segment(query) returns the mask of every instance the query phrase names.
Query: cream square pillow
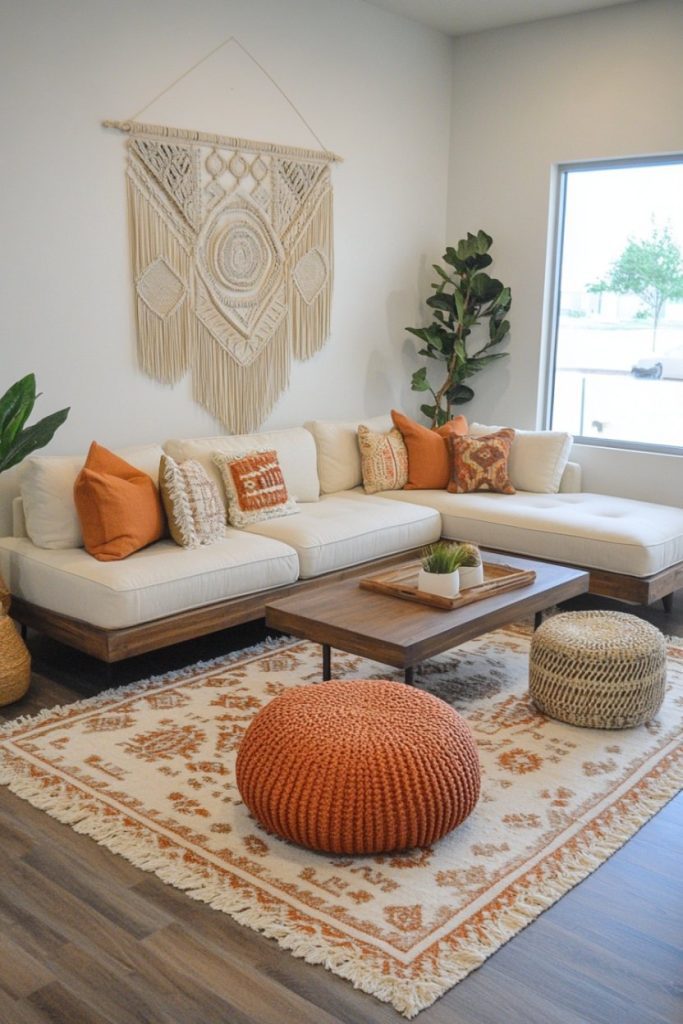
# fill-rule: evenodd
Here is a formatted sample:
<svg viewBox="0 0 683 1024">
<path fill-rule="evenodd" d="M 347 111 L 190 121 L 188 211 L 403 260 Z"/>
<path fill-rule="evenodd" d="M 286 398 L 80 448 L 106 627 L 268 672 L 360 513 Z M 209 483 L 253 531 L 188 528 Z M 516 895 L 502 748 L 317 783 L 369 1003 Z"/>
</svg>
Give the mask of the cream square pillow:
<svg viewBox="0 0 683 1024">
<path fill-rule="evenodd" d="M 73 495 L 75 480 L 86 462 L 86 454 L 73 456 L 33 456 L 26 460 L 22 469 L 20 488 L 22 497 L 27 534 L 36 546 L 48 549 L 65 549 L 83 547 L 83 538 Z M 116 454 L 151 477 L 156 485 L 158 480 L 160 458 L 164 451 L 159 444 L 145 444 L 116 450 Z"/>
<path fill-rule="evenodd" d="M 508 468 L 510 480 L 515 489 L 537 493 L 558 493 L 561 479 L 568 461 L 573 441 L 572 435 L 564 432 L 516 430 L 509 457 Z M 499 431 L 502 427 L 472 423 L 469 428 L 471 436 L 477 437 Z"/>
<path fill-rule="evenodd" d="M 363 425 L 374 431 L 387 432 L 394 426 L 390 414 L 350 421 L 329 421 L 319 420 L 309 421 L 303 425 L 314 436 L 317 453 L 317 464 L 321 493 L 325 494 L 354 489 L 363 483 L 361 460 L 357 431 L 359 426 Z"/>
</svg>

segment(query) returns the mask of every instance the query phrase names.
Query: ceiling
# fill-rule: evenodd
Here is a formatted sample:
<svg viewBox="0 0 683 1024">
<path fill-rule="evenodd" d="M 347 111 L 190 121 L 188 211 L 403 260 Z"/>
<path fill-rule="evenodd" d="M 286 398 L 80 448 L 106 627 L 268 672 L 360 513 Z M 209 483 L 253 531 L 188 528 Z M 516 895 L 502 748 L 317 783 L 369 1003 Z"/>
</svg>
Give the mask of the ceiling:
<svg viewBox="0 0 683 1024">
<path fill-rule="evenodd" d="M 635 0 L 368 0 L 374 5 L 404 16 L 428 26 L 455 36 L 553 17 L 609 7 Z"/>
</svg>

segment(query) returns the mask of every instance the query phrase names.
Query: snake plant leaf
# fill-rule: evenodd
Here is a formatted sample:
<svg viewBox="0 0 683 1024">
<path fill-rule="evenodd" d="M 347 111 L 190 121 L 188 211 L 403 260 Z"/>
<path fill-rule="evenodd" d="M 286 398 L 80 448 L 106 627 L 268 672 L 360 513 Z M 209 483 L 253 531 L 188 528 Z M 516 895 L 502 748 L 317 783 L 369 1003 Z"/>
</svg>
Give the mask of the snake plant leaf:
<svg viewBox="0 0 683 1024">
<path fill-rule="evenodd" d="M 4 471 L 17 464 L 34 451 L 47 445 L 60 425 L 66 420 L 71 407 L 67 407 L 45 417 L 33 425 L 22 430 L 9 441 L 0 435 L 0 472 Z"/>
<path fill-rule="evenodd" d="M 35 375 L 31 373 L 13 384 L 0 399 L 0 443 L 10 443 L 22 428 L 33 408 L 36 398 L 36 388 Z"/>
</svg>

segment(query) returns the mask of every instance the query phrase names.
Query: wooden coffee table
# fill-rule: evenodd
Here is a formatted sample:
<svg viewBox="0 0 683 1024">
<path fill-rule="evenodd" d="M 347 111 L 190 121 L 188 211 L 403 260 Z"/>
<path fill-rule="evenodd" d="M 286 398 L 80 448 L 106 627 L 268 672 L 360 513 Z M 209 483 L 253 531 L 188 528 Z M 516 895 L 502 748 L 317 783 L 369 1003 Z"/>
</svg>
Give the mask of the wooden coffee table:
<svg viewBox="0 0 683 1024">
<path fill-rule="evenodd" d="M 266 607 L 266 623 L 271 628 L 319 643 L 323 646 L 323 680 L 331 679 L 331 649 L 335 648 L 403 669 L 405 682 L 413 683 L 415 669 L 422 661 L 496 628 L 533 614 L 537 625 L 545 608 L 588 591 L 589 573 L 577 569 L 510 556 L 483 552 L 484 560 L 524 569 L 532 569 L 537 573 L 534 582 L 522 588 L 495 595 L 454 610 L 439 609 L 360 588 L 358 578 L 322 585 L 303 594 L 270 603 Z"/>
</svg>

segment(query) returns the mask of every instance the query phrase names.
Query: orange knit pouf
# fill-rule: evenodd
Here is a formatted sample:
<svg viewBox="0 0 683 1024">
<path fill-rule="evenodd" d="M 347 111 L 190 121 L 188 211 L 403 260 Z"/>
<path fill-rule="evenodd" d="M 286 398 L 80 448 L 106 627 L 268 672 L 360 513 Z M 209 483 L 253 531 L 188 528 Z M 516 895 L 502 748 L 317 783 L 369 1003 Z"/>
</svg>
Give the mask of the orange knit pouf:
<svg viewBox="0 0 683 1024">
<path fill-rule="evenodd" d="M 293 689 L 271 700 L 254 718 L 239 747 L 236 769 L 237 785 L 248 809 L 267 831 L 310 849 L 337 854 L 375 854 L 431 845 L 461 823 L 475 807 L 480 791 L 480 771 L 476 746 L 467 723 L 442 700 L 401 683 L 381 680 L 329 681 Z"/>
</svg>

